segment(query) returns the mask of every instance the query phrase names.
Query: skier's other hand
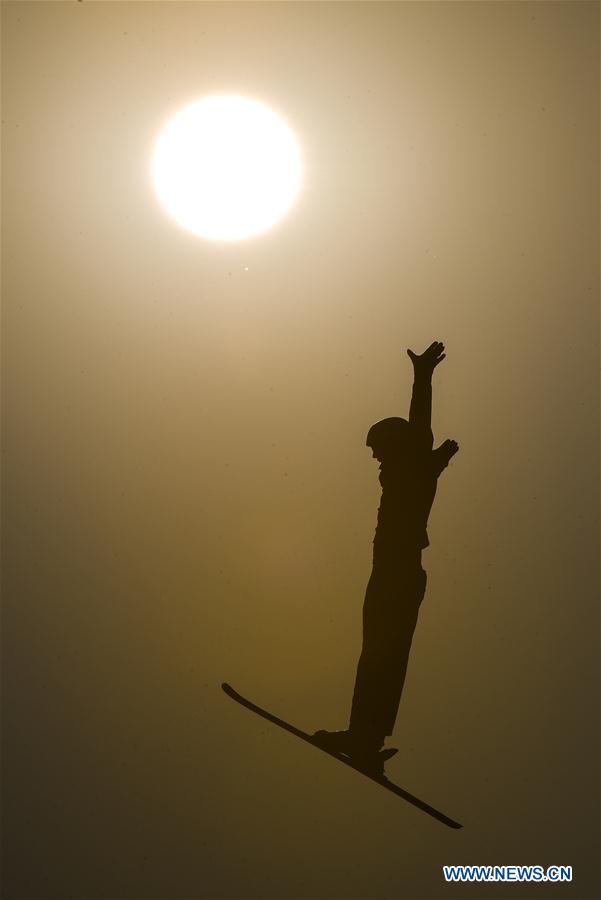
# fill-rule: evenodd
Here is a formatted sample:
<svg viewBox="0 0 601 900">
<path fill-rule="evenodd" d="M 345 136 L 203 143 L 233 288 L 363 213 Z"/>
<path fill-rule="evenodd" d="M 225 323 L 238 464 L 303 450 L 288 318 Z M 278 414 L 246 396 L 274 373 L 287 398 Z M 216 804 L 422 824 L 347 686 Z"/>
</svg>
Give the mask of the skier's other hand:
<svg viewBox="0 0 601 900">
<path fill-rule="evenodd" d="M 412 361 L 414 368 L 416 374 L 431 374 L 436 366 L 445 358 L 444 347 L 443 343 L 434 341 L 422 354 L 416 354 L 411 349 L 407 349 L 407 353 Z"/>
<path fill-rule="evenodd" d="M 455 440 L 450 439 L 446 439 L 441 445 L 440 449 L 445 455 L 449 459 L 453 456 L 458 452 L 459 446 Z"/>
</svg>

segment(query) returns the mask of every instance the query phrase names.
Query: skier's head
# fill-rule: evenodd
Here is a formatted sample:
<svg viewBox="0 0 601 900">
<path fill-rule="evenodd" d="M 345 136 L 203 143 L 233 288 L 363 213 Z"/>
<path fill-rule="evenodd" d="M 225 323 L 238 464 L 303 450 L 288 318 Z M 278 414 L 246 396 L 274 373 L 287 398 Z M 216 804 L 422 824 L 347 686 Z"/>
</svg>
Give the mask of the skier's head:
<svg viewBox="0 0 601 900">
<path fill-rule="evenodd" d="M 410 446 L 410 433 L 409 422 L 405 419 L 398 417 L 391 417 L 379 421 L 372 425 L 367 434 L 366 445 L 372 449 L 373 457 L 381 462 L 388 458 L 397 457 L 407 451 Z"/>
</svg>

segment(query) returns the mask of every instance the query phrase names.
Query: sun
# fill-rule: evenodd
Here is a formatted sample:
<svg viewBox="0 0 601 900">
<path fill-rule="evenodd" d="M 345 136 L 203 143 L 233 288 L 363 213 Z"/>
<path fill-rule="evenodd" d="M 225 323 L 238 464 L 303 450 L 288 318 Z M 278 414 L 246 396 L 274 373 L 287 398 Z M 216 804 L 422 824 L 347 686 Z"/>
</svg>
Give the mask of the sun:
<svg viewBox="0 0 601 900">
<path fill-rule="evenodd" d="M 299 191 L 302 174 L 299 146 L 289 126 L 268 106 L 254 99 L 236 95 L 218 95 L 204 98 L 181 109 L 166 123 L 155 144 L 152 160 L 152 177 L 156 193 L 163 207 L 181 227 L 204 238 L 220 241 L 236 241 L 255 236 L 269 229 L 287 213 Z"/>
</svg>

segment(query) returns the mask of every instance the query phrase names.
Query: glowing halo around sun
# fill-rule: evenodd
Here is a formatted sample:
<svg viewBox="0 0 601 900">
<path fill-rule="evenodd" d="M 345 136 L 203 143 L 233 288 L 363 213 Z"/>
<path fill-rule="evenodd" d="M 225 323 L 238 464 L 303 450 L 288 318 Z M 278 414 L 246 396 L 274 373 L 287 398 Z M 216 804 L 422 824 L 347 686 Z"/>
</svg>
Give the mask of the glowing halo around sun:
<svg viewBox="0 0 601 900">
<path fill-rule="evenodd" d="M 269 107 L 256 100 L 236 95 L 217 95 L 204 98 L 181 109 L 166 123 L 155 144 L 152 160 L 152 177 L 156 193 L 164 209 L 183 228 L 204 238 L 222 241 L 237 241 L 257 235 L 269 229 L 287 213 L 299 191 L 302 175 L 302 166 L 298 144 L 288 125 Z"/>
</svg>

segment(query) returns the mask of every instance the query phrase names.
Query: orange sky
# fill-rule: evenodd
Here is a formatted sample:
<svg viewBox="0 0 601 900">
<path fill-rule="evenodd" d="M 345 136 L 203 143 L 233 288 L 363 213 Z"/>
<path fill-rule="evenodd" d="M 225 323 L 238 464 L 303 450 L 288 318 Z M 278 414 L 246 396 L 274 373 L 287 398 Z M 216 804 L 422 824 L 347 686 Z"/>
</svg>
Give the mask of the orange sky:
<svg viewBox="0 0 601 900">
<path fill-rule="evenodd" d="M 561 888 L 561 897 L 594 897 L 598 811 L 598 576 L 599 6 L 590 2 L 316 3 L 3 2 L 3 507 L 6 883 L 12 897 L 446 898 L 440 867 L 448 863 L 573 864 L 578 880 Z M 372 421 L 408 412 L 412 370 L 405 349 L 421 350 L 434 339 L 445 341 L 447 358 L 434 374 L 434 439 L 455 438 L 462 449 L 440 479 L 424 560 L 428 581 L 388 770 L 392 780 L 465 823 L 457 834 L 235 707 L 218 689 L 223 680 L 305 729 L 343 727 L 348 714 L 379 493 L 376 465 L 364 441 Z M 210 243 L 179 230 L 158 205 L 149 180 L 150 152 L 160 127 L 177 108 L 213 92 L 241 93 L 264 101 L 283 114 L 301 141 L 306 173 L 300 198 L 283 222 L 261 237 L 234 244 Z M 534 888 L 512 884 L 511 898 L 530 896 Z"/>
</svg>

